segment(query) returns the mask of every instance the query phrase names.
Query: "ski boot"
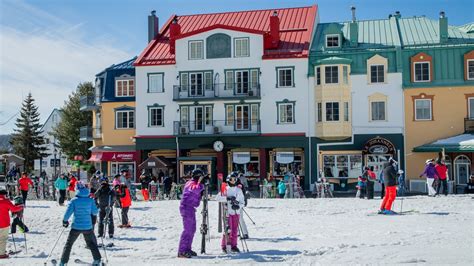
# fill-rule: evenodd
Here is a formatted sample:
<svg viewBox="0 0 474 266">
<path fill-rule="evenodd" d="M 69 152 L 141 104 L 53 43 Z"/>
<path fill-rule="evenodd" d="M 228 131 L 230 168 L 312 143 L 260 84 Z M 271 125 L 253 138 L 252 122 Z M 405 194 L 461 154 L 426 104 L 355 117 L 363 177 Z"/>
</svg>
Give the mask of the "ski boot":
<svg viewBox="0 0 474 266">
<path fill-rule="evenodd" d="M 244 235 L 240 238 L 242 239 L 246 240 L 244 239 L 249 239 L 249 238 L 248 234 L 242 234 Z"/>
<path fill-rule="evenodd" d="M 384 209 L 380 209 L 377 213 L 378 214 L 386 214 L 384 212 L 385 210 Z"/>
<path fill-rule="evenodd" d="M 192 257 L 191 253 L 187 252 L 180 252 L 182 253 L 178 253 L 178 258 L 192 258 Z"/>
<path fill-rule="evenodd" d="M 236 246 L 234 247 L 232 247 L 231 250 L 232 253 L 240 253 L 240 251 L 238 247 Z"/>
<path fill-rule="evenodd" d="M 99 259 L 100 260 L 95 260 L 92 262 L 92 266 L 101 266 L 102 264 L 101 265 L 101 260 Z"/>
<path fill-rule="evenodd" d="M 384 210 L 383 214 L 388 215 L 396 215 L 399 214 L 391 210 Z"/>
<path fill-rule="evenodd" d="M 190 249 L 189 254 L 191 254 L 191 256 L 194 256 L 192 257 L 197 256 L 197 253 L 195 251 L 191 250 Z"/>
</svg>

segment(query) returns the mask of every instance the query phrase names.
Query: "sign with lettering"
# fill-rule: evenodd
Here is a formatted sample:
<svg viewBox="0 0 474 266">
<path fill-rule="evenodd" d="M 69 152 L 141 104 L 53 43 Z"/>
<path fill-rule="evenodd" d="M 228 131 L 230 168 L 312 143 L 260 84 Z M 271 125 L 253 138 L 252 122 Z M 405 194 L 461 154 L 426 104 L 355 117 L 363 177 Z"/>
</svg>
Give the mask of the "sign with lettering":
<svg viewBox="0 0 474 266">
<path fill-rule="evenodd" d="M 393 144 L 388 140 L 384 138 L 378 137 L 377 137 L 367 141 L 364 147 L 364 152 L 370 154 L 390 154 L 394 155 L 395 153 L 395 148 Z"/>
</svg>

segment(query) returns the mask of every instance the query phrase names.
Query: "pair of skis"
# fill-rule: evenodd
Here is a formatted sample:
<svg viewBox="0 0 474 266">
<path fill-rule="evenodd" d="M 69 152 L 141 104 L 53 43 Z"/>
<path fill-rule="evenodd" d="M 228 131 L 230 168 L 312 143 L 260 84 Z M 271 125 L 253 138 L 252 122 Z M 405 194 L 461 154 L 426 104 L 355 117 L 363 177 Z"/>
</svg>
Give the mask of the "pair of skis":
<svg viewBox="0 0 474 266">
<path fill-rule="evenodd" d="M 202 222 L 201 226 L 200 231 L 202 235 L 201 244 L 201 254 L 204 254 L 206 251 L 206 237 L 208 237 L 208 241 L 210 241 L 209 229 L 209 225 L 208 204 L 208 199 L 209 193 L 208 189 L 209 185 L 208 181 L 205 181 L 204 187 L 203 198 L 203 207 L 201 212 L 202 214 Z"/>
</svg>

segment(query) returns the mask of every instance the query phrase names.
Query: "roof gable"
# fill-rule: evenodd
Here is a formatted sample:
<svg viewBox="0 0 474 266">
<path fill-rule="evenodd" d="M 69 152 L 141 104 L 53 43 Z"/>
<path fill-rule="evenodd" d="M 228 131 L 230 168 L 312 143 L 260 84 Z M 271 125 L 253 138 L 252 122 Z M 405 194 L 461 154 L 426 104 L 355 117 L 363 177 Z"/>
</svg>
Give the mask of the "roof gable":
<svg viewBox="0 0 474 266">
<path fill-rule="evenodd" d="M 224 29 L 233 30 L 257 34 L 263 34 L 269 31 L 269 19 L 275 10 L 280 20 L 280 43 L 277 49 L 264 51 L 264 59 L 269 58 L 307 57 L 308 53 L 317 11 L 317 5 L 307 7 L 259 10 L 205 14 L 190 15 L 178 16 L 178 22 L 181 27 L 181 34 L 176 38 L 178 39 L 214 29 Z M 170 53 L 170 27 L 171 21 L 177 16 L 173 15 L 165 24 L 156 38 L 150 42 L 135 62 L 135 66 L 175 64 L 175 55 Z"/>
</svg>

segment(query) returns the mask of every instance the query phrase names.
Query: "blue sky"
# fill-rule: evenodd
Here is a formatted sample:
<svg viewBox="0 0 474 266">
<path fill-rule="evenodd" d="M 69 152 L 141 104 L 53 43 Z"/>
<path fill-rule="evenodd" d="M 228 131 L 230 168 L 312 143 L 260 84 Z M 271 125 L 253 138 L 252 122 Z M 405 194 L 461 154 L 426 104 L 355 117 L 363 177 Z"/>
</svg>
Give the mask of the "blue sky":
<svg viewBox="0 0 474 266">
<path fill-rule="evenodd" d="M 461 25 L 474 21 L 474 0 L 323 0 L 319 1 L 303 0 L 237 0 L 190 1 L 180 0 L 61 0 L 0 0 L 0 134 L 11 133 L 14 126 L 14 119 L 5 125 L 1 125 L 18 111 L 22 100 L 28 92 L 32 93 L 39 106 L 43 122 L 54 108 L 60 108 L 79 82 L 93 80 L 95 74 L 111 64 L 126 60 L 140 53 L 147 43 L 147 16 L 151 10 L 156 10 L 160 21 L 160 27 L 173 14 L 191 14 L 256 9 L 269 9 L 277 7 L 294 7 L 318 4 L 319 8 L 320 22 L 345 21 L 351 18 L 350 6 L 357 6 L 357 19 L 386 18 L 391 12 L 400 11 L 403 17 L 424 15 L 436 19 L 441 10 L 445 11 L 450 25 Z"/>
</svg>

